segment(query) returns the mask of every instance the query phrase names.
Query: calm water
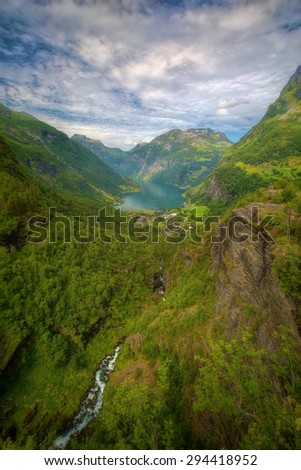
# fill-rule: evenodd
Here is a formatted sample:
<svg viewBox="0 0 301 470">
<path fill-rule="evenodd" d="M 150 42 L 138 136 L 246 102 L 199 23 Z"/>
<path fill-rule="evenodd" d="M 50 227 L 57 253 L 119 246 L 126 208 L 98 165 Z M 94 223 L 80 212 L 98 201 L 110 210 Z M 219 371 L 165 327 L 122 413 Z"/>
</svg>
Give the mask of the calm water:
<svg viewBox="0 0 301 470">
<path fill-rule="evenodd" d="M 157 210 L 181 207 L 185 202 L 182 196 L 184 190 L 173 186 L 158 182 L 145 182 L 137 181 L 143 190 L 138 193 L 127 193 L 121 196 L 124 202 L 119 207 L 124 210 L 150 209 Z"/>
</svg>

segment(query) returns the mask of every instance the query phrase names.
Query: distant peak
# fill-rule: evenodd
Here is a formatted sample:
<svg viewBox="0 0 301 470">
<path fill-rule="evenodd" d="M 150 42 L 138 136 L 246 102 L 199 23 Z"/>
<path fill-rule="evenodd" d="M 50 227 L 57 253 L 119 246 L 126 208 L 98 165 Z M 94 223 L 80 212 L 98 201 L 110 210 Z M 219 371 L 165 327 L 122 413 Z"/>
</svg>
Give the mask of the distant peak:
<svg viewBox="0 0 301 470">
<path fill-rule="evenodd" d="M 295 71 L 295 75 L 301 75 L 301 66 L 300 64 L 297 68 L 296 73 Z"/>
<path fill-rule="evenodd" d="M 70 138 L 73 139 L 79 139 L 79 138 L 83 139 L 87 139 L 87 137 L 85 135 L 76 133 L 77 134 L 75 134 Z"/>
<path fill-rule="evenodd" d="M 215 136 L 228 141 L 231 142 L 228 138 L 223 132 L 214 130 L 210 128 L 197 128 L 195 129 L 191 128 L 193 129 L 188 129 L 187 132 L 192 133 L 199 136 L 205 136 L 203 137 L 210 136 Z"/>
<path fill-rule="evenodd" d="M 295 81 L 300 80 L 301 76 L 301 65 L 299 65 L 294 73 L 291 77 L 288 83 Z"/>
<path fill-rule="evenodd" d="M 301 65 L 299 65 L 296 70 L 294 74 L 292 75 L 287 84 L 283 89 L 281 93 L 281 95 L 283 95 L 287 92 L 293 90 L 295 90 L 295 97 L 299 100 L 301 100 Z"/>
<path fill-rule="evenodd" d="M 197 133 L 208 134 L 212 134 L 217 132 L 215 131 L 210 128 L 191 128 L 186 131 L 188 132 Z"/>
<path fill-rule="evenodd" d="M 140 148 L 148 144 L 146 143 L 148 142 L 141 142 L 137 144 L 136 144 L 135 148 Z"/>
<path fill-rule="evenodd" d="M 0 115 L 2 115 L 6 117 L 10 117 L 12 113 L 12 111 L 4 105 L 1 102 L 0 105 Z"/>
</svg>

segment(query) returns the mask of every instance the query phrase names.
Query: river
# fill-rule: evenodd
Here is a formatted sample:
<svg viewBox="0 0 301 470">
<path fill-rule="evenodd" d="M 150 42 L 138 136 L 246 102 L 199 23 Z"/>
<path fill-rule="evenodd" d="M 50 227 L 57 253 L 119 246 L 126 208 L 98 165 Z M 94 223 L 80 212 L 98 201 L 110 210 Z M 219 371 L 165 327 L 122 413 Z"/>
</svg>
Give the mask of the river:
<svg viewBox="0 0 301 470">
<path fill-rule="evenodd" d="M 88 391 L 80 406 L 79 410 L 66 430 L 59 436 L 55 440 L 53 444 L 53 449 L 65 449 L 72 436 L 81 432 L 92 420 L 96 418 L 102 407 L 103 401 L 103 393 L 110 374 L 114 369 L 116 360 L 121 347 L 119 344 L 115 349 L 113 354 L 108 356 L 104 359 L 101 362 L 98 369 L 96 370 L 93 384 Z"/>
</svg>

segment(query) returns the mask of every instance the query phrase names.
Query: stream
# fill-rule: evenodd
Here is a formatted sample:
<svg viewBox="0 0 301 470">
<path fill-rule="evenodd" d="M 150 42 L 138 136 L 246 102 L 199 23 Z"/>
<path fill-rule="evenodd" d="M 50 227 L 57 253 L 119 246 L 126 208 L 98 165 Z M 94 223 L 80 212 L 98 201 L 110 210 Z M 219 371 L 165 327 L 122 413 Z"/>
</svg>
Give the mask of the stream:
<svg viewBox="0 0 301 470">
<path fill-rule="evenodd" d="M 80 408 L 65 432 L 56 438 L 53 444 L 53 449 L 65 449 L 72 436 L 81 432 L 92 420 L 96 418 L 102 407 L 103 401 L 103 395 L 105 387 L 111 373 L 114 369 L 116 360 L 121 347 L 120 343 L 115 349 L 113 355 L 109 355 L 102 360 L 97 370 L 96 370 L 93 384 L 88 391 L 80 406 Z"/>
<path fill-rule="evenodd" d="M 153 290 L 154 292 L 157 291 L 161 297 L 163 301 L 166 301 L 165 294 L 165 288 L 163 272 L 163 266 L 164 260 L 165 259 L 161 258 L 160 263 L 159 272 L 156 272 L 153 277 Z"/>
<path fill-rule="evenodd" d="M 159 277 L 160 283 L 160 288 L 159 293 L 161 296 L 163 301 L 166 301 L 165 294 L 165 290 L 163 274 L 162 275 L 164 259 L 162 258 L 161 257 L 160 264 L 160 273 Z"/>
<path fill-rule="evenodd" d="M 103 395 L 106 384 L 112 371 L 114 370 L 117 357 L 121 348 L 121 343 L 119 343 L 114 350 L 114 353 L 105 357 L 101 362 L 95 373 L 93 385 L 88 390 L 81 404 L 78 412 L 74 417 L 64 432 L 54 440 L 53 447 L 55 449 L 65 449 L 72 437 L 73 436 L 81 432 L 91 421 L 97 417 L 103 405 Z M 154 275 L 154 290 L 158 290 L 163 301 L 166 301 L 165 294 L 165 289 L 163 273 L 164 258 L 161 258 L 160 263 L 159 272 Z"/>
</svg>

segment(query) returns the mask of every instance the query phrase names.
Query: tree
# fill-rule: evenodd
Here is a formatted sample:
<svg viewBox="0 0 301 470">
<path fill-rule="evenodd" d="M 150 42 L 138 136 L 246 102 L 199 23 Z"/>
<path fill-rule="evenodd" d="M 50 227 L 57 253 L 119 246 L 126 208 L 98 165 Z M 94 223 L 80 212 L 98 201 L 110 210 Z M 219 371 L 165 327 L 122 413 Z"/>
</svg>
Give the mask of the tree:
<svg viewBox="0 0 301 470">
<path fill-rule="evenodd" d="M 210 352 L 206 358 L 200 358 L 200 375 L 195 389 L 197 398 L 194 405 L 194 409 L 210 416 L 215 426 L 217 446 L 232 448 L 248 446 L 252 448 L 286 449 L 295 448 L 298 437 L 296 426 L 296 417 L 301 413 L 297 409 L 297 401 L 287 396 L 283 383 L 289 386 L 292 382 L 291 366 L 284 353 L 272 356 L 264 349 L 257 349 L 253 344 L 251 335 L 246 331 L 241 341 L 234 339 L 228 343 L 222 339 L 215 344 L 210 340 Z M 281 341 L 286 341 L 287 334 L 282 331 Z M 282 411 L 286 406 L 287 414 Z"/>
</svg>

